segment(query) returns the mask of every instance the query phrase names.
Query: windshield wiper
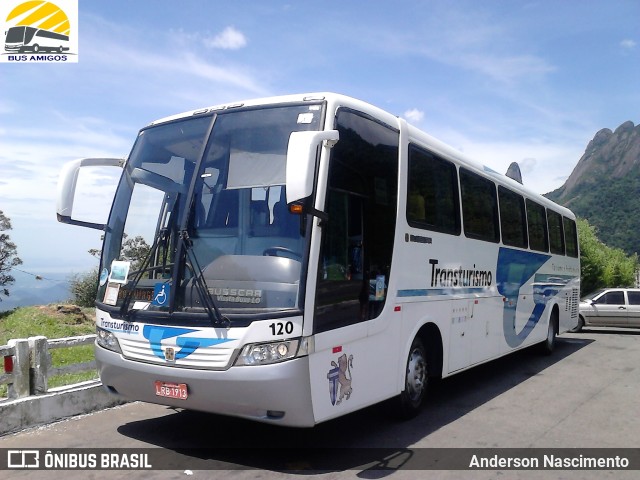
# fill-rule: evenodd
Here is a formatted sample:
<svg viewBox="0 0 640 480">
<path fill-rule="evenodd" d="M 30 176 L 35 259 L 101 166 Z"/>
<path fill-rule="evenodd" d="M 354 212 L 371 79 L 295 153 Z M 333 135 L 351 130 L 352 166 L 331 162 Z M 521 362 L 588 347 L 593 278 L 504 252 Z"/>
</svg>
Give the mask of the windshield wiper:
<svg viewBox="0 0 640 480">
<path fill-rule="evenodd" d="M 206 310 L 211 320 L 212 326 L 226 328 L 230 328 L 230 320 L 221 314 L 211 296 L 202 270 L 193 249 L 193 244 L 186 229 L 179 232 L 179 238 L 193 271 L 193 280 L 204 307 Z"/>
<path fill-rule="evenodd" d="M 152 245 L 140 266 L 131 284 L 126 286 L 126 291 L 120 309 L 121 318 L 128 319 L 126 315 L 132 312 L 129 308 L 135 289 L 142 278 L 145 272 L 152 270 L 165 269 L 167 265 L 166 262 L 166 254 L 164 257 L 164 261 L 162 266 L 156 266 L 151 268 L 147 268 L 150 261 L 154 256 L 160 244 L 165 245 L 169 240 L 169 229 L 166 228 L 159 231 L 154 238 L 153 244 Z"/>
</svg>

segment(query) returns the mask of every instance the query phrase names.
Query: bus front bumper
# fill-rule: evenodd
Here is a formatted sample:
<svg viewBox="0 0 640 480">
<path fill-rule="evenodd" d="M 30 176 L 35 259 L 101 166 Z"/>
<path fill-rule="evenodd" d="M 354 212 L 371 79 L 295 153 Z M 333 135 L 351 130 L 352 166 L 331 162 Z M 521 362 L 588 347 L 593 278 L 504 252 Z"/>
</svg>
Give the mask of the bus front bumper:
<svg viewBox="0 0 640 480">
<path fill-rule="evenodd" d="M 98 371 L 104 387 L 111 393 L 121 398 L 244 418 L 286 426 L 309 427 L 315 425 L 310 389 L 308 356 L 270 365 L 232 367 L 225 371 L 202 370 L 144 363 L 126 359 L 121 355 L 96 345 L 95 352 Z M 168 384 L 187 384 L 187 399 L 179 399 L 156 395 L 156 381 Z"/>
</svg>

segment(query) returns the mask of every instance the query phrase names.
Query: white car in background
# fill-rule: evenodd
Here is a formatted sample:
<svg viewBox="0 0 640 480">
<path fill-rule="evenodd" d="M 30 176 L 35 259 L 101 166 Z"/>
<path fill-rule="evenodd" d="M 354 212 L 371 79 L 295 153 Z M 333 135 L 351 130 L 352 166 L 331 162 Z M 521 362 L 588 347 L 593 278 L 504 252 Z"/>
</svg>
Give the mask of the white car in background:
<svg viewBox="0 0 640 480">
<path fill-rule="evenodd" d="M 582 298 L 579 307 L 579 322 L 577 327 L 571 331 L 578 332 L 585 326 L 640 327 L 640 289 L 622 288 L 608 288 L 598 290 Z"/>
</svg>

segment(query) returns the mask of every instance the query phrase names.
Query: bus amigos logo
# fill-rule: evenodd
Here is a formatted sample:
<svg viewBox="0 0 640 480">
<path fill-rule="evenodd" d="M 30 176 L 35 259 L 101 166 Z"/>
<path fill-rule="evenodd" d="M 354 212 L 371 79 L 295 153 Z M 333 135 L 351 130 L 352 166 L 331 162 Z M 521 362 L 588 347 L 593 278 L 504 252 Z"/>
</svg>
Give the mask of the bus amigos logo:
<svg viewBox="0 0 640 480">
<path fill-rule="evenodd" d="M 78 0 L 58 0 L 54 3 L 42 0 L 23 1 L 17 0 L 4 0 L 0 5 L 0 20 L 4 21 L 3 37 L 4 47 L 0 59 L 1 63 L 78 63 Z"/>
</svg>

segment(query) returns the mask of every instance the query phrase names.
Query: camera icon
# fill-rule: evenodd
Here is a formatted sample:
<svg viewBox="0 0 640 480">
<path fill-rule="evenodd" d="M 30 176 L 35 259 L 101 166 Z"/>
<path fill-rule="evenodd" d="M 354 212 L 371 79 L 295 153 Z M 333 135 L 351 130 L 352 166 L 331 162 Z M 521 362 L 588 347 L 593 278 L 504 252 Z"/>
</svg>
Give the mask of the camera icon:
<svg viewBox="0 0 640 480">
<path fill-rule="evenodd" d="M 39 468 L 39 458 L 40 452 L 37 450 L 8 450 L 7 455 L 7 468 L 24 469 Z"/>
</svg>

